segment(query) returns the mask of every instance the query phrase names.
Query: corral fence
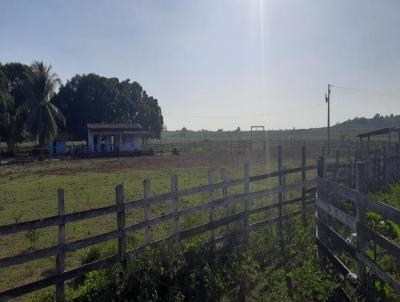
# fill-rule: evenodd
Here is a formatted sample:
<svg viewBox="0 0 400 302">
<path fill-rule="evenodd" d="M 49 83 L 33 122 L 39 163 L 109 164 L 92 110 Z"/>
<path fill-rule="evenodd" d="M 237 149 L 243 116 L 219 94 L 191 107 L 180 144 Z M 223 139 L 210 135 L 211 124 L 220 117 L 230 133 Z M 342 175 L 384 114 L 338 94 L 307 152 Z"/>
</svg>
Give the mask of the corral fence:
<svg viewBox="0 0 400 302">
<path fill-rule="evenodd" d="M 39 148 L 39 146 L 18 146 L 13 152 L 4 147 L 0 147 L 0 158 L 6 158 L 15 157 L 17 163 L 22 163 L 29 162 L 36 158 L 48 159 L 53 157 L 67 159 L 75 159 L 91 157 L 112 157 L 129 156 L 152 155 L 177 155 L 187 153 L 214 152 L 235 153 L 257 152 L 261 151 L 273 158 L 277 156 L 276 151 L 278 146 L 284 146 L 284 156 L 294 158 L 299 155 L 298 146 L 307 145 L 307 158 L 317 158 L 323 153 L 327 153 L 325 139 L 308 139 L 304 140 L 292 139 L 277 139 L 257 140 L 243 139 L 241 140 L 214 140 L 192 141 L 168 142 L 152 142 L 143 146 L 143 150 L 127 151 L 121 151 L 117 144 L 113 145 L 104 144 L 93 150 L 89 150 L 86 144 L 82 143 L 67 144 L 62 147 L 54 146 L 51 148 Z M 371 142 L 363 145 L 355 141 L 350 140 L 344 141 L 337 139 L 331 139 L 331 150 L 339 150 L 342 157 L 353 158 L 357 157 L 359 150 L 363 150 L 364 153 L 373 149 L 382 144 L 382 142 Z M 395 142 L 387 144 L 388 148 L 395 145 Z"/>
<path fill-rule="evenodd" d="M 388 148 L 384 145 L 381 149 L 368 150 L 360 147 L 357 154 L 358 160 L 343 164 L 337 161 L 328 165 L 322 157 L 318 162 L 317 192 L 316 239 L 321 259 L 329 259 L 341 273 L 357 286 L 361 295 L 368 291 L 369 278 L 376 277 L 390 285 L 400 295 L 400 238 L 389 231 L 392 224 L 400 225 L 400 211 L 392 206 L 368 197 L 366 193 L 377 189 L 381 189 L 390 184 L 400 180 L 400 161 L 399 144 Z"/>
<path fill-rule="evenodd" d="M 3 269 L 48 257 L 55 257 L 55 274 L 49 277 L 13 288 L 3 289 L 0 293 L 0 300 L 3 301 L 55 285 L 57 302 L 64 300 L 65 282 L 89 272 L 117 263 L 125 263 L 128 258 L 137 255 L 146 247 L 155 247 L 168 242 L 176 242 L 208 233 L 211 244 L 222 243 L 229 233 L 231 224 L 240 224 L 240 229 L 248 236 L 251 231 L 267 225 L 277 224 L 277 232 L 280 237 L 280 248 L 284 250 L 283 229 L 283 222 L 295 216 L 301 216 L 304 226 L 306 222 L 306 214 L 310 212 L 315 202 L 315 176 L 316 166 L 306 164 L 306 149 L 302 147 L 301 160 L 298 167 L 288 168 L 283 167 L 282 148 L 278 146 L 277 157 L 278 167 L 277 171 L 256 175 L 250 175 L 249 164 L 244 164 L 243 177 L 236 179 L 228 179 L 226 169 L 221 170 L 221 181 L 215 183 L 213 170 L 208 172 L 208 184 L 192 188 L 179 190 L 177 176 L 171 176 L 171 192 L 150 197 L 150 179 L 143 182 L 143 198 L 138 200 L 126 200 L 124 196 L 124 188 L 121 184 L 115 188 L 116 201 L 115 205 L 73 213 L 65 213 L 64 189 L 58 190 L 58 215 L 26 222 L 0 226 L 0 235 L 4 236 L 54 226 L 58 228 L 58 244 L 50 247 L 0 259 L 0 268 Z M 78 221 L 115 214 L 116 229 L 110 232 L 71 242 L 66 242 L 66 225 Z M 65 262 L 66 252 L 74 251 L 116 239 L 118 240 L 118 254 L 65 271 Z M 208 213 L 208 222 L 183 230 L 181 222 L 182 218 L 204 212 Z M 145 245 L 132 251 L 127 251 L 127 234 L 145 231 Z M 206 202 L 187 208 L 180 202 L 182 198 L 201 193 L 208 195 Z M 154 241 L 152 229 L 167 222 L 172 225 L 171 234 L 165 238 Z M 142 221 L 129 225 L 125 224 L 126 212 L 131 209 L 142 209 L 144 216 Z M 151 216 L 150 205 L 170 204 L 170 212 L 156 217 Z M 243 193 L 230 194 L 231 188 L 239 187 Z M 261 182 L 261 190 L 250 190 L 252 185 Z M 292 183 L 288 183 L 287 176 L 297 174 Z M 272 181 L 272 186 L 264 185 L 263 180 Z M 270 218 L 271 210 L 278 213 Z M 297 197 L 287 198 L 290 192 Z M 217 193 L 222 194 L 217 199 Z"/>
<path fill-rule="evenodd" d="M 0 236 L 11 236 L 17 233 L 45 228 L 54 227 L 58 229 L 58 243 L 53 246 L 0 259 L 0 269 L 10 269 L 14 266 L 49 257 L 55 257 L 55 274 L 40 280 L 12 288 L 0 289 L 0 301 L 28 294 L 50 286 L 56 286 L 56 301 L 63 301 L 65 290 L 65 281 L 73 279 L 91 271 L 103 268 L 116 263 L 126 263 L 127 259 L 139 254 L 147 247 L 155 247 L 171 242 L 177 242 L 201 235 L 209 235 L 209 244 L 222 244 L 230 233 L 232 224 L 238 225 L 247 238 L 251 231 L 269 225 L 276 224 L 281 252 L 285 249 L 283 222 L 293 217 L 300 216 L 303 224 L 307 224 L 306 215 L 311 212 L 316 201 L 317 208 L 316 223 L 316 240 L 321 259 L 330 259 L 339 271 L 358 284 L 361 290 L 365 289 L 366 272 L 373 273 L 399 292 L 400 286 L 394 275 L 399 273 L 385 268 L 380 257 L 391 255 L 399 261 L 400 250 L 397 242 L 368 222 L 368 216 L 372 211 L 380 215 L 378 226 L 389 221 L 400 224 L 400 211 L 384 203 L 370 199 L 365 193 L 370 185 L 383 181 L 387 184 L 400 179 L 400 159 L 397 148 L 387 150 L 370 152 L 369 160 L 358 151 L 350 162 L 342 163 L 338 155 L 333 162 L 329 162 L 325 156 L 320 159 L 317 166 L 308 164 L 306 147 L 302 147 L 301 158 L 298 166 L 293 168 L 284 168 L 282 146 L 277 148 L 277 171 L 251 176 L 248 164 L 244 164 L 242 178 L 228 179 L 226 169 L 221 170 L 221 180 L 216 182 L 216 171 L 208 171 L 208 184 L 186 189 L 179 189 L 177 176 L 171 176 L 171 192 L 154 196 L 150 196 L 150 180 L 143 181 L 143 198 L 136 200 L 127 200 L 124 196 L 124 188 L 121 184 L 115 188 L 115 205 L 72 213 L 65 213 L 64 208 L 65 202 L 63 189 L 58 190 L 58 214 L 50 217 L 13 224 L 0 226 Z M 66 241 L 66 225 L 76 222 L 107 215 L 115 215 L 116 229 L 106 233 L 75 241 Z M 118 254 L 92 262 L 65 271 L 65 262 L 66 252 L 75 251 L 113 240 L 118 240 Z M 133 250 L 127 250 L 127 235 L 144 231 L 144 244 Z M 206 212 L 207 220 L 193 227 L 185 228 L 182 223 L 183 218 Z M 135 209 L 143 212 L 143 220 L 130 224 L 126 224 L 127 210 Z M 170 225 L 170 232 L 165 238 L 153 240 L 153 229 L 166 224 Z M 187 196 L 199 196 L 195 194 L 205 194 L 204 202 L 188 207 L 182 202 Z M 170 205 L 170 211 L 155 217 L 150 212 L 153 205 Z M 255 183 L 262 187 L 254 190 Z M 265 185 L 264 180 L 273 181 Z M 271 218 L 271 210 L 275 210 Z M 377 154 L 384 155 L 378 158 Z"/>
</svg>

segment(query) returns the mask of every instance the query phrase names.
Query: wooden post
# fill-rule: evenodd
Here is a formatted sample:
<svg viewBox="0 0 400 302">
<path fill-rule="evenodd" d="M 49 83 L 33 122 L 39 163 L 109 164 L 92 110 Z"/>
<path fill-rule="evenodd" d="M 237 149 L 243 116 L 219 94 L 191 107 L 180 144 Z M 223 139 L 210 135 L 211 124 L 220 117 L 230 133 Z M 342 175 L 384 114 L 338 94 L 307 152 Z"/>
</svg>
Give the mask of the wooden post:
<svg viewBox="0 0 400 302">
<path fill-rule="evenodd" d="M 356 144 L 356 147 L 354 155 L 354 162 L 357 162 L 359 158 L 359 146 L 360 145 Z"/>
<path fill-rule="evenodd" d="M 325 167 L 324 158 L 322 157 L 318 160 L 317 165 L 317 175 L 318 179 L 320 179 L 324 178 L 324 174 Z M 317 250 L 319 261 L 320 259 L 320 264 L 323 265 L 324 263 L 324 254 L 320 247 L 319 248 L 319 244 Z M 317 185 L 317 198 L 323 201 L 324 197 L 323 190 L 321 186 Z M 316 222 L 316 224 L 315 235 L 317 239 L 320 239 L 321 231 L 320 231 L 318 222 Z M 317 206 L 316 213 L 316 215 L 317 219 L 321 219 L 321 212 Z"/>
<path fill-rule="evenodd" d="M 287 184 L 286 179 L 286 174 L 282 173 L 282 186 L 285 187 L 286 187 Z M 282 192 L 282 202 L 283 204 L 286 200 L 286 192 Z M 284 206 L 282 206 L 282 215 L 286 214 Z M 285 171 L 286 169 L 286 167 L 284 166 L 282 166 L 282 171 Z"/>
<path fill-rule="evenodd" d="M 348 181 L 345 185 L 350 187 L 352 186 L 353 172 L 352 174 L 353 170 L 353 162 L 351 159 L 348 164 Z"/>
<path fill-rule="evenodd" d="M 302 153 L 301 172 L 301 180 L 303 185 L 302 186 L 302 193 L 301 191 L 302 196 L 301 199 L 302 197 L 301 203 L 302 201 L 302 212 L 303 210 L 302 217 L 302 221 L 303 227 L 306 227 L 307 224 L 306 219 L 306 212 L 305 214 L 306 206 L 306 186 L 305 188 L 304 183 L 306 180 L 306 148 L 304 145 L 302 148 Z"/>
<path fill-rule="evenodd" d="M 228 187 L 226 184 L 228 179 L 227 178 L 227 171 L 224 167 L 222 170 L 221 168 L 221 178 L 224 185 L 222 188 L 222 198 L 227 198 L 228 194 Z M 224 216 L 226 217 L 229 215 L 228 204 L 227 202 L 224 202 Z M 229 226 L 227 223 L 224 228 L 225 228 L 225 236 L 229 231 Z"/>
<path fill-rule="evenodd" d="M 145 236 L 146 244 L 150 244 L 152 240 L 152 232 L 151 225 L 148 223 L 150 219 L 150 208 L 148 199 L 150 194 L 150 181 L 151 180 L 147 179 L 143 181 L 144 193 L 144 218 L 147 223 L 146 222 Z"/>
<path fill-rule="evenodd" d="M 357 244 L 357 251 L 361 254 L 365 254 L 366 241 L 362 230 L 364 225 L 366 225 L 366 211 L 365 200 L 361 198 L 357 198 Z M 366 193 L 365 168 L 365 164 L 362 162 L 356 162 L 356 189 L 362 193 Z M 366 280 L 366 269 L 365 265 L 362 261 L 358 261 L 358 270 L 359 292 L 361 293 L 365 292 Z"/>
<path fill-rule="evenodd" d="M 387 162 L 387 152 L 385 144 L 383 147 L 383 171 L 382 173 L 384 178 L 383 180 L 384 184 L 387 184 L 388 180 L 387 169 L 388 171 Z"/>
<path fill-rule="evenodd" d="M 175 175 L 171 177 L 171 191 L 173 196 L 172 201 L 172 212 L 176 215 L 174 219 L 174 224 L 173 231 L 175 243 L 179 241 L 179 236 L 180 228 L 178 212 L 179 210 L 179 199 L 177 195 L 178 189 L 178 179 Z"/>
<path fill-rule="evenodd" d="M 280 192 L 278 194 L 278 204 L 279 202 L 278 211 L 278 215 L 279 219 L 278 224 L 278 233 L 280 241 L 280 246 L 282 256 L 284 251 L 283 230 L 283 224 L 281 219 L 283 214 L 283 208 L 282 204 L 283 200 L 283 191 L 282 193 L 283 185 L 282 162 L 282 147 L 280 144 L 278 147 L 277 162 L 278 160 L 278 183 L 280 188 Z"/>
<path fill-rule="evenodd" d="M 117 230 L 121 233 L 118 239 L 118 253 L 119 259 L 121 262 L 125 262 L 126 242 L 126 236 L 124 228 L 125 226 L 125 219 L 124 198 L 124 191 L 122 183 L 115 188 L 116 196 L 116 204 L 118 208 L 117 217 Z"/>
<path fill-rule="evenodd" d="M 249 234 L 250 218 L 249 215 L 249 207 L 250 209 L 249 199 L 245 197 L 244 200 L 244 209 L 245 213 L 244 220 L 245 233 L 246 239 L 248 238 Z M 243 181 L 244 187 L 244 194 L 247 195 L 250 191 L 250 184 L 249 169 L 249 165 L 250 164 L 246 163 L 244 165 L 244 183 Z"/>
<path fill-rule="evenodd" d="M 334 179 L 335 182 L 339 181 L 338 180 L 339 164 L 339 150 L 336 150 L 335 161 Z"/>
<path fill-rule="evenodd" d="M 63 222 L 58 225 L 58 244 L 61 249 L 56 258 L 56 268 L 57 274 L 63 274 L 65 267 L 65 252 L 64 248 L 65 236 L 65 228 L 64 219 Z M 64 301 L 65 297 L 65 289 L 64 280 L 56 284 L 56 301 L 59 302 Z M 59 188 L 58 193 L 58 216 L 62 216 L 65 214 L 64 205 L 64 190 Z"/>
<path fill-rule="evenodd" d="M 209 223 L 213 225 L 210 232 L 210 238 L 212 245 L 214 244 L 215 240 L 215 235 L 216 231 L 213 224 L 214 224 L 215 216 L 215 211 L 214 206 L 211 206 L 209 215 Z M 212 186 L 213 182 L 213 172 L 214 171 L 210 170 L 208 172 L 208 185 Z M 213 189 L 209 189 L 208 194 L 209 192 L 208 199 L 209 203 L 212 203 L 214 199 L 214 191 Z"/>
<path fill-rule="evenodd" d="M 395 152 L 395 181 L 398 181 L 400 177 L 400 169 L 399 165 L 400 163 L 400 144 L 398 143 L 396 143 Z"/>
</svg>

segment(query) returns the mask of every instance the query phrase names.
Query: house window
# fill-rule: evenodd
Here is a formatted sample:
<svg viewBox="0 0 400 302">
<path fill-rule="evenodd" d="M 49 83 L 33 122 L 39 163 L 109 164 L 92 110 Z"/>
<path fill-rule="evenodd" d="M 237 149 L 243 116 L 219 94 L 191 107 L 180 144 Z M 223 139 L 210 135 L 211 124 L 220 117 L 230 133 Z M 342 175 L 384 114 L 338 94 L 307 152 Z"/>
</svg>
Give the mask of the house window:
<svg viewBox="0 0 400 302">
<path fill-rule="evenodd" d="M 123 138 L 123 143 L 126 144 L 132 144 L 133 142 L 133 136 L 131 135 L 124 135 Z"/>
</svg>

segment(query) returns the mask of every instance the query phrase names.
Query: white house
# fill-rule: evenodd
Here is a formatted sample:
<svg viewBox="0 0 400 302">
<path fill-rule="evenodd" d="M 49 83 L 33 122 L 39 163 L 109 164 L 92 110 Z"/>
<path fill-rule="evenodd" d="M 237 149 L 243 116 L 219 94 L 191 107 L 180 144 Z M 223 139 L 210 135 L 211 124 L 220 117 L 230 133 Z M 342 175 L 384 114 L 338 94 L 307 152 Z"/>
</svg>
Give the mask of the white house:
<svg viewBox="0 0 400 302">
<path fill-rule="evenodd" d="M 88 131 L 88 138 L 87 143 L 89 152 L 119 152 L 117 151 L 125 152 L 142 151 L 146 150 L 146 146 L 148 139 L 154 134 L 150 131 L 144 130 L 142 126 L 136 123 L 128 124 L 117 124 L 92 123 L 87 125 Z"/>
</svg>

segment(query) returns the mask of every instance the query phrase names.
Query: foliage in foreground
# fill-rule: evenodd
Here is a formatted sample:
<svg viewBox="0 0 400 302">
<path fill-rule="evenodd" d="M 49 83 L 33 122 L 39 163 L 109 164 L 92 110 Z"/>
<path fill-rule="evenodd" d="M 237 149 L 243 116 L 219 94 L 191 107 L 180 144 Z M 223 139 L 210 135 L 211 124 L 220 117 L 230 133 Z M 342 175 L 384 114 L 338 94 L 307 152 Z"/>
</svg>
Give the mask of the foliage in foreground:
<svg viewBox="0 0 400 302">
<path fill-rule="evenodd" d="M 246 297 L 251 301 L 329 301 L 339 284 L 329 277 L 330 272 L 320 270 L 316 255 L 315 246 L 312 242 L 310 233 L 300 229 L 289 236 L 297 239 L 287 244 L 284 255 L 271 251 L 271 247 L 277 244 L 273 241 L 274 229 L 270 228 L 252 236 L 250 242 L 246 243 L 241 235 L 232 235 L 221 247 L 214 249 L 211 245 L 190 243 L 178 246 L 167 246 L 157 249 L 147 249 L 143 254 L 128 261 L 126 270 L 120 265 L 87 274 L 83 280 L 79 280 L 80 284 L 75 281 L 70 284 L 67 296 L 67 301 L 240 301 Z M 52 293 L 48 292 L 48 297 L 42 296 L 40 301 L 50 301 L 54 298 Z"/>
</svg>

